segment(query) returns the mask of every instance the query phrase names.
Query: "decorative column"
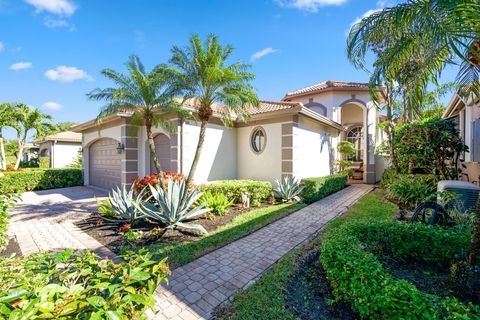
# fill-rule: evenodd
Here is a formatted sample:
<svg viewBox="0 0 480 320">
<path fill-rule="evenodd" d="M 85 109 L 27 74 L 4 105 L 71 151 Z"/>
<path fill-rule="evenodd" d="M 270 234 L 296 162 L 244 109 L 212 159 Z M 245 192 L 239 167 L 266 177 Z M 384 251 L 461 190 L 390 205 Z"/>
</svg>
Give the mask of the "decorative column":
<svg viewBox="0 0 480 320">
<path fill-rule="evenodd" d="M 365 134 L 365 140 L 366 148 L 365 146 L 364 173 L 364 181 L 369 184 L 373 184 L 376 183 L 376 172 L 375 159 L 376 127 L 377 115 L 375 105 L 374 103 L 370 101 L 367 104 L 365 112 L 365 126 L 364 130 Z"/>
<path fill-rule="evenodd" d="M 298 115 L 292 117 L 292 122 L 283 123 L 281 128 L 282 138 L 281 144 L 282 146 L 282 156 L 281 163 L 282 179 L 287 176 L 290 177 L 294 175 L 293 161 L 294 147 L 294 127 L 298 127 Z"/>
<path fill-rule="evenodd" d="M 121 156 L 121 171 L 122 169 L 121 180 L 122 185 L 128 188 L 131 186 L 138 175 L 138 127 L 125 123 L 121 128 L 121 141 L 123 149 Z"/>
</svg>

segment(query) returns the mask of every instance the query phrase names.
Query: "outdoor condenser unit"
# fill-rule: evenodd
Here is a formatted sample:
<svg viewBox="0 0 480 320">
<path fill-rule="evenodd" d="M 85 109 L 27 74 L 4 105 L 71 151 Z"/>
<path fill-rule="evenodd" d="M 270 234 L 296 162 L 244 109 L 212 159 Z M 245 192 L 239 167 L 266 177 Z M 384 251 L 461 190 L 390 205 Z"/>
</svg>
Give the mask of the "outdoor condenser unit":
<svg viewBox="0 0 480 320">
<path fill-rule="evenodd" d="M 445 180 L 438 182 L 437 189 L 438 192 L 446 191 L 454 193 L 456 196 L 456 201 L 444 204 L 447 209 L 457 205 L 459 210 L 463 213 L 467 212 L 471 212 L 475 211 L 477 204 L 478 199 L 480 192 L 480 187 L 477 186 L 469 182 L 464 181 L 450 180 Z"/>
</svg>

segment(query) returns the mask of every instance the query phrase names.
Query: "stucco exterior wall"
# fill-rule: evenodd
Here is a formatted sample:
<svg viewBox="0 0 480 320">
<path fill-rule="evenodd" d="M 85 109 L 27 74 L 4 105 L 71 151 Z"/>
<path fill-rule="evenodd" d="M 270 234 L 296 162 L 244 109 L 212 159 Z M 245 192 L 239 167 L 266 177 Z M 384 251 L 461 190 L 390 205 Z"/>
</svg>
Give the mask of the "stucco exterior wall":
<svg viewBox="0 0 480 320">
<path fill-rule="evenodd" d="M 209 124 L 206 131 L 205 141 L 194 179 L 195 183 L 227 179 L 237 179 L 237 148 L 236 129 L 225 127 L 220 124 Z M 183 156 L 182 167 L 185 174 L 189 173 L 197 145 L 200 128 L 199 123 L 191 121 L 184 123 L 182 131 L 183 147 Z"/>
<path fill-rule="evenodd" d="M 250 143 L 251 135 L 253 130 L 258 125 L 243 127 L 237 129 L 238 161 L 238 179 L 253 179 L 273 182 L 277 179 L 281 179 L 282 171 L 282 123 L 275 123 L 259 125 L 265 130 L 266 138 L 266 143 L 264 151 L 257 155 L 252 149 Z"/>
<path fill-rule="evenodd" d="M 339 132 L 336 130 L 320 124 L 305 117 L 299 117 L 297 126 L 293 126 L 293 174 L 296 178 L 319 177 L 328 175 L 334 173 L 335 153 L 335 147 L 337 143 Z"/>
<path fill-rule="evenodd" d="M 53 149 L 51 161 L 51 168 L 63 168 L 68 166 L 72 164 L 74 160 L 79 154 L 79 150 L 81 150 L 81 143 L 69 142 L 57 142 L 53 144 L 52 150 Z"/>
</svg>

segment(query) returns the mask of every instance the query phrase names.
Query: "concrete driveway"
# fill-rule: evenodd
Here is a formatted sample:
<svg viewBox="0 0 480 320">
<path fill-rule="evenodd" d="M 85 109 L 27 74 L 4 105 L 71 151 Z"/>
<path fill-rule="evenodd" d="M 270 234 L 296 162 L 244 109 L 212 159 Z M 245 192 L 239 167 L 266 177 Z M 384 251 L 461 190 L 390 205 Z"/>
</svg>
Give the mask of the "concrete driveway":
<svg viewBox="0 0 480 320">
<path fill-rule="evenodd" d="M 12 217 L 9 229 L 9 236 L 16 238 L 23 255 L 27 255 L 41 251 L 56 251 L 68 249 L 89 249 L 102 256 L 114 256 L 112 252 L 73 224 L 74 221 L 82 219 L 98 209 L 95 198 L 102 198 L 107 196 L 107 192 L 99 189 L 83 186 L 22 193 L 21 202 L 13 209 L 9 211 Z"/>
</svg>

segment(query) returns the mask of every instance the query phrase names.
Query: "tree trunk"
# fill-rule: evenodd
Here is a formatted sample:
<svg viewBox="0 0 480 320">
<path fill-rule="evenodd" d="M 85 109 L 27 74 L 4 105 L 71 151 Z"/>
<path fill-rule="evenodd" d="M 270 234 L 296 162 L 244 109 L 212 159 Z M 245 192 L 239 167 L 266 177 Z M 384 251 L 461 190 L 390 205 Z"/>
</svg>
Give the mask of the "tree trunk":
<svg viewBox="0 0 480 320">
<path fill-rule="evenodd" d="M 398 169 L 395 151 L 394 140 L 395 133 L 394 132 L 394 127 L 392 117 L 393 117 L 392 112 L 392 105 L 390 97 L 388 97 L 387 100 L 387 124 L 388 122 L 387 131 L 387 137 L 389 145 L 389 149 L 391 162 L 394 171 L 398 173 Z"/>
<path fill-rule="evenodd" d="M 146 125 L 147 138 L 150 151 L 151 160 L 154 164 L 158 174 L 159 179 L 159 185 L 162 189 L 164 188 L 163 177 L 163 172 L 156 153 L 155 145 L 152 132 L 152 124 L 149 120 L 148 122 L 147 120 Z"/>
<path fill-rule="evenodd" d="M 204 142 L 205 138 L 206 129 L 208 122 L 208 120 L 202 120 L 201 123 L 199 137 L 197 146 L 195 154 L 186 182 L 186 186 L 188 189 L 188 186 L 191 182 L 193 180 L 200 157 Z M 182 207 L 185 203 L 187 193 L 184 193 L 182 200 Z"/>
<path fill-rule="evenodd" d="M 6 170 L 6 165 L 7 167 L 5 152 L 4 145 L 4 141 L 2 131 L 0 128 L 0 147 L 1 165 L 1 169 Z"/>
<path fill-rule="evenodd" d="M 478 262 L 478 258 L 480 247 L 480 196 L 477 202 L 477 207 L 475 213 L 475 220 L 472 235 L 471 242 L 471 246 L 468 258 L 468 264 L 472 266 L 476 265 Z"/>
<path fill-rule="evenodd" d="M 16 163 L 14 169 L 15 171 L 18 170 L 20 163 L 21 159 L 23 155 L 24 141 L 26 140 L 22 139 L 19 139 L 18 144 L 18 152 Z"/>
</svg>

